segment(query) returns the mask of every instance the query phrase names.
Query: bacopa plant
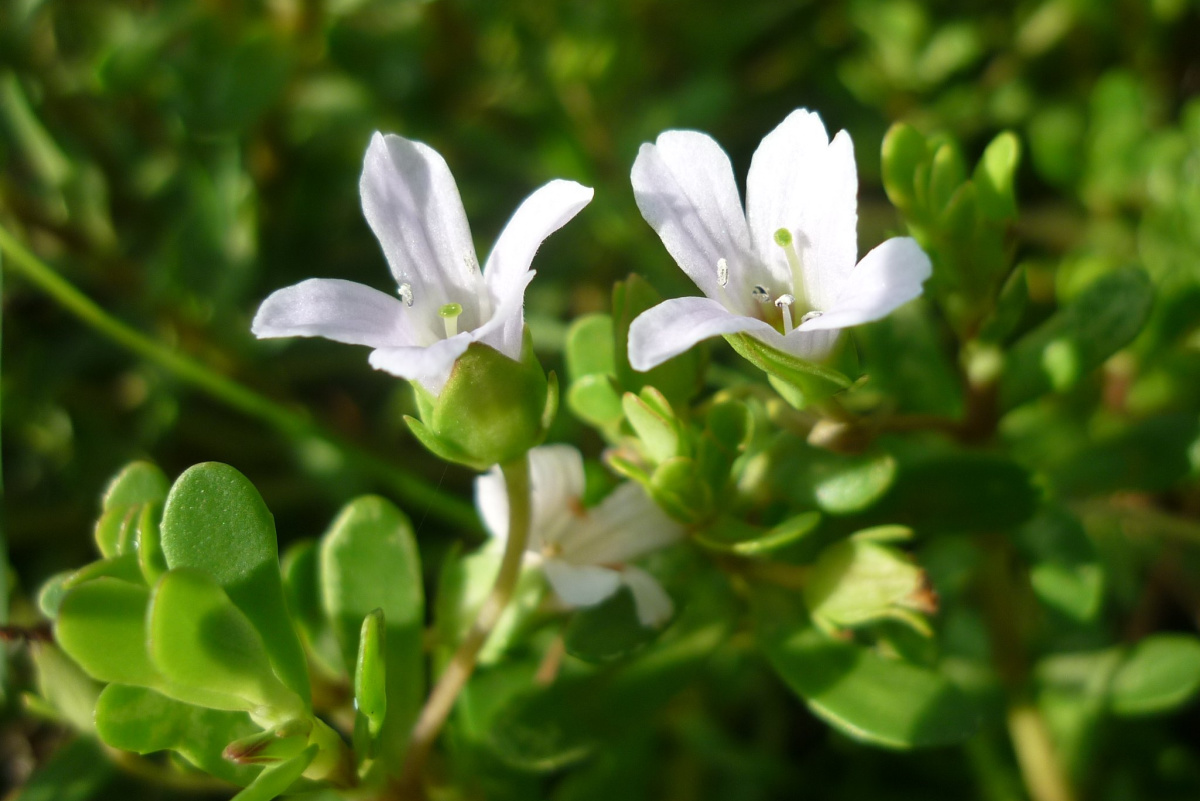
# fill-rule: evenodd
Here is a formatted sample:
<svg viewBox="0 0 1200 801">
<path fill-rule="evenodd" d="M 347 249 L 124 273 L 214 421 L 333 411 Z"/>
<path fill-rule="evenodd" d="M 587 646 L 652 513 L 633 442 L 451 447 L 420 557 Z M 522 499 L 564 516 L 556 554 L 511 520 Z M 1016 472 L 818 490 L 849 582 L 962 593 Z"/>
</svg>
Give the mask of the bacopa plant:
<svg viewBox="0 0 1200 801">
<path fill-rule="evenodd" d="M 1048 441 L 1056 414 L 1104 406 L 1116 354 L 1148 336 L 1156 284 L 1137 266 L 1106 270 L 1054 308 L 1033 309 L 1028 270 L 1013 260 L 1019 138 L 999 133 L 972 168 L 955 143 L 898 123 L 882 140 L 882 184 L 908 230 L 858 255 L 858 178 L 850 134 L 830 136 L 817 113 L 799 108 L 765 137 L 750 163 L 744 207 L 729 157 L 707 134 L 670 130 L 642 147 L 631 169 L 636 207 L 701 295 L 663 299 L 636 274 L 613 286 L 612 310 L 575 319 L 565 337 L 566 376 L 543 370 L 524 322 L 523 303 L 541 242 L 587 209 L 593 190 L 569 180 L 551 180 L 519 205 L 482 267 L 447 163 L 429 146 L 389 133 L 370 140 L 360 183 L 363 210 L 395 280 L 380 290 L 334 277 L 308 280 L 269 295 L 253 320 L 258 338 L 318 336 L 370 349 L 369 365 L 412 383 L 417 414 L 406 419 L 415 438 L 440 459 L 477 471 L 474 501 L 487 536 L 432 551 L 402 509 L 379 495 L 351 499 L 321 537 L 278 549 L 274 519 L 253 484 L 228 464 L 200 463 L 172 480 L 149 462 L 131 463 L 107 487 L 95 531 L 96 561 L 49 580 L 37 599 L 51 631 L 28 642 L 41 684 L 29 702 L 160 782 L 236 788 L 236 801 L 265 801 L 289 793 L 315 799 L 614 798 L 668 756 L 650 732 L 692 692 L 714 706 L 772 685 L 856 748 L 901 751 L 962 746 L 989 798 L 1020 798 L 1017 776 L 1035 801 L 1086 798 L 1108 725 L 1178 710 L 1200 691 L 1200 641 L 1191 633 L 1115 627 L 1105 611 L 1129 603 L 1129 571 L 1153 550 L 1134 530 L 1165 525 L 1136 502 L 1113 501 L 1111 477 L 1147 452 L 1132 445 L 1138 426 L 1101 437 Z M 590 429 L 595 462 L 570 443 L 545 441 L 561 406 Z M 702 341 L 723 337 L 748 369 L 712 366 Z M 714 755 L 739 736 L 698 726 L 689 735 Z M 754 714 L 778 721 L 777 701 Z"/>
</svg>

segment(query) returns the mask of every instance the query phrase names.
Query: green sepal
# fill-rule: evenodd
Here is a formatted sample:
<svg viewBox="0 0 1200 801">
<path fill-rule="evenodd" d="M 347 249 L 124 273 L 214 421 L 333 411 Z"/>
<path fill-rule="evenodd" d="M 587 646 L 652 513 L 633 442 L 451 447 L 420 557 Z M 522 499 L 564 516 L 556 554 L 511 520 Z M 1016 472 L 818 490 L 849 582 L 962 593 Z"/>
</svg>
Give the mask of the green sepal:
<svg viewBox="0 0 1200 801">
<path fill-rule="evenodd" d="M 853 382 L 839 371 L 779 351 L 767 345 L 748 333 L 726 335 L 725 338 L 737 353 L 768 374 L 770 380 L 786 401 L 797 409 L 801 409 L 850 387 Z"/>
<path fill-rule="evenodd" d="M 230 762 L 241 765 L 267 765 L 276 764 L 293 758 L 307 747 L 313 727 L 312 720 L 295 719 L 286 722 L 271 730 L 258 732 L 229 742 L 223 750 L 223 757 Z"/>
<path fill-rule="evenodd" d="M 283 794 L 302 777 L 305 771 L 316 757 L 319 749 L 313 744 L 289 760 L 266 768 L 247 786 L 230 801 L 270 801 Z"/>
<path fill-rule="evenodd" d="M 541 443 L 557 406 L 557 382 L 553 390 L 534 353 L 527 329 L 521 361 L 515 361 L 486 345 L 474 341 L 455 363 L 445 385 L 432 405 L 420 403 L 421 427 L 408 420 L 414 435 L 439 458 L 481 471 L 522 457 L 531 448 Z"/>
<path fill-rule="evenodd" d="M 358 714 L 366 720 L 367 730 L 372 740 L 378 736 L 387 712 L 386 671 L 386 634 L 383 609 L 375 609 L 364 618 L 359 639 L 359 647 L 354 676 L 355 704 Z"/>
<path fill-rule="evenodd" d="M 698 544 L 710 550 L 746 557 L 764 557 L 797 543 L 818 529 L 823 516 L 815 510 L 798 514 L 767 530 L 756 527 L 730 516 L 721 516 L 711 527 L 693 537 Z"/>
<path fill-rule="evenodd" d="M 889 527 L 883 531 L 870 529 L 824 549 L 811 569 L 803 590 L 804 599 L 814 623 L 829 633 L 891 618 L 904 623 L 923 635 L 931 636 L 932 632 L 928 622 L 922 615 L 936 611 L 936 598 L 930 588 L 925 572 L 905 553 L 886 544 L 887 540 L 908 531 L 902 528 Z"/>
</svg>

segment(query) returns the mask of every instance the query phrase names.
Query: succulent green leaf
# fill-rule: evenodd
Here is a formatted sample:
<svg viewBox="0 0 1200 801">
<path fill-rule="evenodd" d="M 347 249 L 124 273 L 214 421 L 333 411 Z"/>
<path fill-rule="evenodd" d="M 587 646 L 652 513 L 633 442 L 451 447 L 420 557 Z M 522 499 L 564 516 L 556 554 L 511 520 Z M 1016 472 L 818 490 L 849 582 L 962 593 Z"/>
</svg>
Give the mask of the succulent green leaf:
<svg viewBox="0 0 1200 801">
<path fill-rule="evenodd" d="M 567 334 L 565 352 L 568 375 L 572 384 L 586 377 L 598 375 L 615 376 L 615 365 L 613 345 L 613 320 L 610 315 L 597 313 L 583 316 L 573 321 Z"/>
<path fill-rule="evenodd" d="M 624 416 L 621 398 L 614 385 L 614 380 L 611 376 L 603 374 L 584 375 L 572 382 L 567 393 L 567 405 L 575 415 L 588 424 L 603 428 L 618 425 Z"/>
<path fill-rule="evenodd" d="M 924 138 L 915 128 L 905 123 L 894 123 L 884 137 L 882 145 L 882 176 L 884 187 L 890 201 L 900 209 L 907 212 L 915 206 L 917 201 L 914 188 L 916 168 L 928 158 L 926 142 Z"/>
<path fill-rule="evenodd" d="M 341 677 L 348 676 L 348 667 L 344 663 L 340 646 L 323 609 L 319 576 L 319 549 L 317 540 L 308 539 L 293 543 L 284 553 L 281 559 L 281 567 L 285 597 L 292 617 L 306 642 L 310 655 L 319 666 L 329 674 Z"/>
<path fill-rule="evenodd" d="M 939 212 L 949 203 L 950 199 L 966 179 L 966 169 L 958 146 L 952 142 L 945 142 L 935 151 L 931 167 L 929 197 L 935 214 Z"/>
<path fill-rule="evenodd" d="M 1018 340 L 1009 353 L 1000 384 L 1000 401 L 1003 408 L 1008 409 L 1047 393 L 1068 389 L 1132 340 L 1141 329 L 1150 312 L 1154 297 L 1154 289 L 1144 271 L 1130 268 L 1114 271 L 1098 279 L 1038 327 Z"/>
<path fill-rule="evenodd" d="M 35 702 L 58 720 L 63 720 L 78 732 L 90 732 L 95 730 L 94 715 L 95 705 L 102 686 L 88 675 L 78 663 L 57 646 L 44 642 L 31 642 L 30 649 L 36 675 L 39 698 Z"/>
<path fill-rule="evenodd" d="M 113 781 L 117 772 L 115 765 L 93 737 L 77 737 L 58 748 L 38 769 L 14 795 L 15 801 L 87 801 L 110 796 L 106 788 Z"/>
<path fill-rule="evenodd" d="M 192 568 L 210 576 L 258 631 L 274 669 L 282 682 L 308 704 L 309 684 L 304 653 L 284 601 L 273 518 L 257 490 L 246 477 L 232 467 L 218 463 L 204 463 L 191 468 L 181 475 L 169 492 L 161 526 L 163 555 L 169 568 Z"/>
<path fill-rule="evenodd" d="M 883 452 L 859 457 L 839 458 L 826 461 L 820 467 L 816 468 L 812 487 L 815 500 L 821 510 L 832 515 L 844 515 L 865 510 L 878 502 L 894 483 L 897 472 L 896 459 L 889 454 Z"/>
<path fill-rule="evenodd" d="M 1113 676 L 1110 687 L 1110 702 L 1113 713 L 1124 716 L 1135 716 L 1168 712 L 1178 708 L 1192 700 L 1200 689 L 1200 640 L 1189 634 L 1157 634 L 1146 638 L 1134 645 Z"/>
<path fill-rule="evenodd" d="M 626 393 L 622 399 L 622 406 L 626 417 L 637 436 L 647 458 L 653 463 L 659 463 L 680 455 L 682 450 L 680 435 L 674 417 L 663 416 L 655 407 L 633 393 Z"/>
<path fill-rule="evenodd" d="M 147 504 L 162 503 L 167 495 L 169 483 L 166 477 L 158 467 L 148 462 L 133 462 L 125 467 L 110 483 L 105 492 L 102 503 L 102 514 L 96 528 L 96 542 L 103 556 L 109 558 L 128 551 L 127 538 L 123 536 L 126 529 L 134 524 L 142 506 Z"/>
<path fill-rule="evenodd" d="M 424 699 L 425 685 L 422 637 L 424 621 L 424 597 L 420 559 L 410 522 L 402 512 L 381 497 L 367 496 L 354 500 L 344 508 L 325 535 L 320 546 L 320 582 L 323 607 L 340 644 L 346 665 L 358 665 L 365 618 L 380 609 L 385 628 L 383 665 L 386 669 L 386 715 L 378 744 L 383 754 L 394 759 L 404 747 L 405 739 Z"/>
<path fill-rule="evenodd" d="M 152 687 L 161 684 L 161 680 L 147 653 L 146 615 L 151 591 L 143 585 L 106 577 L 102 577 L 77 585 L 66 593 L 61 602 L 55 628 L 56 638 L 63 650 L 94 678 L 104 682 L 114 682 Z"/>
<path fill-rule="evenodd" d="M 252 711 L 270 720 L 282 720 L 306 715 L 306 707 L 298 695 L 282 684 L 273 671 L 263 639 L 251 621 L 211 577 L 195 570 L 181 568 L 171 570 L 162 577 L 152 592 L 148 620 L 151 661 L 168 683 L 172 696 L 212 708 L 234 711 Z"/>
<path fill-rule="evenodd" d="M 104 742 L 112 747 L 143 754 L 166 750 L 174 751 L 192 764 L 209 774 L 238 785 L 248 784 L 258 769 L 236 764 L 224 758 L 223 753 L 228 743 L 253 735 L 260 730 L 246 713 L 209 709 L 175 700 L 149 688 L 112 684 L 104 689 L 97 702 L 95 716 L 97 733 Z"/>
<path fill-rule="evenodd" d="M 995 137 L 985 150 L 974 172 L 973 177 L 980 209 L 987 218 L 997 221 L 1013 218 L 1017 215 L 1014 185 L 1014 176 L 1020 157 L 1020 141 L 1012 131 L 1005 131 Z"/>
<path fill-rule="evenodd" d="M 654 499 L 669 515 L 686 524 L 698 523 L 707 519 L 713 513 L 713 494 L 711 489 L 704 481 L 694 460 L 686 457 L 674 457 L 663 462 L 655 468 L 647 488 Z"/>
<path fill-rule="evenodd" d="M 795 599 L 785 592 L 765 589 L 755 593 L 753 607 L 758 641 L 772 666 L 788 686 L 822 719 L 854 739 L 896 749 L 942 746 L 964 741 L 973 734 L 979 723 L 979 711 L 949 680 L 934 670 L 897 659 L 888 658 L 852 642 L 831 638 L 812 625 Z"/>
<path fill-rule="evenodd" d="M 657 636 L 659 630 L 643 626 L 638 619 L 632 593 L 626 588 L 621 588 L 618 592 L 598 605 L 579 610 L 574 614 L 563 635 L 566 649 L 569 654 L 589 663 L 605 663 L 615 661 L 638 651 Z"/>
</svg>

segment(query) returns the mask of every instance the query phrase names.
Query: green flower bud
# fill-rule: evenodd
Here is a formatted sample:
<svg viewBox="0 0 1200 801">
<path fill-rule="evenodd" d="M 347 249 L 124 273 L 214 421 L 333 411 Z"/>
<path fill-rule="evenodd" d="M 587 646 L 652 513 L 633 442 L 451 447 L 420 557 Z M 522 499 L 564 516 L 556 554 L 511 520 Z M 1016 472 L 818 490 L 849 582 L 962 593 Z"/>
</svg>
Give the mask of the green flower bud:
<svg viewBox="0 0 1200 801">
<path fill-rule="evenodd" d="M 486 345 L 474 342 L 456 362 L 445 386 L 436 398 L 414 383 L 420 419 L 405 418 L 412 432 L 427 448 L 442 459 L 480 470 L 520 458 L 531 448 L 541 443 L 557 409 L 558 391 L 557 380 L 553 373 L 547 377 L 533 353 L 527 331 L 521 361 L 515 361 Z"/>
</svg>

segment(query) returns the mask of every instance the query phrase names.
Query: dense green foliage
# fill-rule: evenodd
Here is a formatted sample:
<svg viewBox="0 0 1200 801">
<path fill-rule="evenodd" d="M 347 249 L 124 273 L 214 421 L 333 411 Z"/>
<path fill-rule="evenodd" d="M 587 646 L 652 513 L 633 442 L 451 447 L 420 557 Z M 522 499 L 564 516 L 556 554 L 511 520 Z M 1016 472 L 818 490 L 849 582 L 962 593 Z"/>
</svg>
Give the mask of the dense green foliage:
<svg viewBox="0 0 1200 801">
<path fill-rule="evenodd" d="M 525 307 L 534 355 L 558 376 L 561 401 L 547 440 L 576 443 L 589 458 L 588 504 L 626 477 L 689 530 L 689 541 L 645 560 L 676 601 L 677 616 L 662 633 L 637 625 L 629 592 L 571 614 L 549 608 L 544 583 L 526 574 L 463 695 L 429 773 L 442 798 L 889 799 L 1188 799 L 1200 796 L 1200 637 L 1200 21 L 1195 1 L 1035 0 L 1019 4 L 849 0 L 828 3 L 401 0 L 239 3 L 0 0 L 0 262 L 4 267 L 2 417 L 6 615 L 0 781 L 27 785 L 18 799 L 227 797 L 248 784 L 244 801 L 318 787 L 382 781 L 422 706 L 429 678 L 447 664 L 498 568 L 471 503 L 471 471 L 430 454 L 406 424 L 423 406 L 407 383 L 367 367 L 365 352 L 321 340 L 254 340 L 249 319 L 268 292 L 311 276 L 346 278 L 392 291 L 384 260 L 361 215 L 357 182 L 370 133 L 389 130 L 432 144 L 452 165 L 477 241 L 485 248 L 522 196 L 554 176 L 595 187 L 595 201 L 540 250 Z M 859 253 L 896 233 L 915 236 L 934 261 L 924 297 L 851 333 L 831 366 L 789 360 L 742 335 L 704 345 L 646 374 L 632 371 L 624 354 L 630 321 L 660 298 L 696 293 L 634 206 L 628 175 L 639 145 L 671 127 L 708 131 L 726 147 L 740 176 L 762 135 L 800 105 L 853 134 L 859 170 Z M 536 372 L 537 408 L 524 412 L 517 453 L 539 436 L 548 384 Z M 466 446 L 424 435 L 450 461 Z"/>
</svg>

